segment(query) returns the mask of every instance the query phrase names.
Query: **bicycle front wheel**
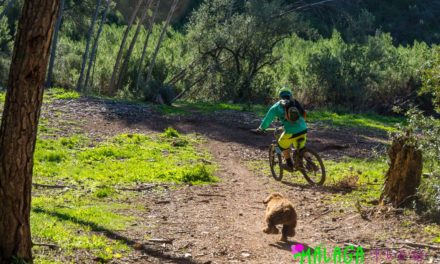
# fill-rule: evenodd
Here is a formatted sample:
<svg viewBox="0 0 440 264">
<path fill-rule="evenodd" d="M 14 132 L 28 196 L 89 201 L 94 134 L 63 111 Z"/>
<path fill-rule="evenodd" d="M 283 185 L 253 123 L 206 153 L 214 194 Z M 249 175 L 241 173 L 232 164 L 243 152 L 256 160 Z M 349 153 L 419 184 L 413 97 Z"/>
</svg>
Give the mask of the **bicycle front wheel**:
<svg viewBox="0 0 440 264">
<path fill-rule="evenodd" d="M 283 177 L 282 158 L 281 154 L 277 154 L 275 150 L 276 146 L 275 144 L 271 144 L 269 148 L 269 163 L 270 165 L 271 173 L 274 179 L 278 181 L 281 181 Z"/>
<path fill-rule="evenodd" d="M 326 173 L 324 165 L 322 160 L 318 153 L 310 149 L 305 148 L 301 153 L 301 157 L 303 165 L 300 170 L 304 177 L 310 184 L 315 185 L 323 185 L 325 181 L 326 177 Z"/>
</svg>

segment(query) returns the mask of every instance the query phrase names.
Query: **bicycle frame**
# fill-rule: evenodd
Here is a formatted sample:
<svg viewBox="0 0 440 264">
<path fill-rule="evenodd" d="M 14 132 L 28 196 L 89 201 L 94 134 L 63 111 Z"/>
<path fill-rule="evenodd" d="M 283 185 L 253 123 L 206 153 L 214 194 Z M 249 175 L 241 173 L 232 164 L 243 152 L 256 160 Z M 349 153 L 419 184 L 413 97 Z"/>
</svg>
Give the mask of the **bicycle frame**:
<svg viewBox="0 0 440 264">
<path fill-rule="evenodd" d="M 269 128 L 265 130 L 268 131 L 273 131 L 274 138 L 275 138 L 277 142 L 279 139 L 279 138 L 284 131 L 284 127 L 280 126 L 275 128 Z M 292 143 L 290 146 L 290 151 L 291 149 L 292 155 L 296 150 L 296 149 L 293 145 Z"/>
<path fill-rule="evenodd" d="M 315 184 L 322 185 L 325 180 L 325 168 L 321 158 L 316 152 L 306 147 L 299 150 L 295 148 L 292 143 L 289 148 L 290 159 L 294 165 L 293 170 L 290 172 L 296 171 L 300 171 L 308 182 L 311 184 Z M 270 149 L 270 153 L 276 154 L 278 157 L 278 161 L 275 160 L 275 156 L 269 154 L 270 160 L 270 164 L 273 177 L 278 181 L 282 180 L 283 174 L 283 169 L 281 165 L 283 164 L 282 152 L 278 145 L 278 142 L 277 142 L 284 131 L 284 127 L 278 127 L 274 128 L 269 128 L 265 131 L 273 131 L 274 139 L 271 145 Z M 312 178 L 307 175 L 310 166 L 312 166 L 312 173 L 316 176 L 315 172 L 320 171 L 321 175 L 318 181 Z M 317 160 L 313 161 L 306 158 L 306 165 L 304 165 L 303 160 L 305 153 L 308 153 L 312 159 L 314 158 Z M 277 174 L 274 165 L 278 162 L 280 169 L 278 176 Z M 299 167 L 295 166 L 295 163 L 299 160 L 300 162 Z"/>
</svg>

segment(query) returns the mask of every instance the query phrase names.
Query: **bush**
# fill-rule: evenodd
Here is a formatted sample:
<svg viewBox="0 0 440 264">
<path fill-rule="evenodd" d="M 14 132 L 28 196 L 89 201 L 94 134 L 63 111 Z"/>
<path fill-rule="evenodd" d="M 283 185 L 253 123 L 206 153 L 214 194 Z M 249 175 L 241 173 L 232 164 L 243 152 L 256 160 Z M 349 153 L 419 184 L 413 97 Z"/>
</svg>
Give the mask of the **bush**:
<svg viewBox="0 0 440 264">
<path fill-rule="evenodd" d="M 287 83 L 294 83 L 296 96 L 307 104 L 323 106 L 343 106 L 355 110 L 373 110 L 390 112 L 394 104 L 405 100 L 419 88 L 421 81 L 419 75 L 420 68 L 432 52 L 425 43 L 416 43 L 412 46 L 402 47 L 394 47 L 391 35 L 379 32 L 374 36 L 368 37 L 365 43 L 348 43 L 344 41 L 339 33 L 335 31 L 330 39 L 322 38 L 316 41 L 310 41 L 302 39 L 295 35 L 283 42 L 274 52 L 279 56 L 285 56 L 273 70 L 272 74 L 278 78 L 277 86 Z"/>
<path fill-rule="evenodd" d="M 162 134 L 163 137 L 172 138 L 176 138 L 180 137 L 180 134 L 173 128 L 172 127 L 168 127 Z"/>
<path fill-rule="evenodd" d="M 424 116 L 422 112 L 416 109 L 412 109 L 407 112 L 408 122 L 406 126 L 401 128 L 402 132 L 416 135 L 417 143 L 418 147 L 423 151 L 423 164 L 425 173 L 418 191 L 418 196 L 423 214 L 434 219 L 440 219 L 440 149 L 440 139 L 438 135 L 440 135 L 440 120 L 428 116 Z"/>
<path fill-rule="evenodd" d="M 183 182 L 188 183 L 194 183 L 209 182 L 213 182 L 216 180 L 215 179 L 204 165 L 198 165 L 193 168 L 184 172 L 182 179 Z"/>
<path fill-rule="evenodd" d="M 427 178 L 423 179 L 422 184 L 419 188 L 418 193 L 419 191 L 419 197 L 422 204 L 423 214 L 428 217 L 433 219 L 437 219 L 437 221 L 440 221 L 440 175 L 431 175 L 431 178 Z"/>
<path fill-rule="evenodd" d="M 434 48 L 432 57 L 430 58 L 424 66 L 423 76 L 423 87 L 421 90 L 421 94 L 431 94 L 433 97 L 433 103 L 437 106 L 437 110 L 440 114 L 440 47 L 438 46 Z"/>
</svg>

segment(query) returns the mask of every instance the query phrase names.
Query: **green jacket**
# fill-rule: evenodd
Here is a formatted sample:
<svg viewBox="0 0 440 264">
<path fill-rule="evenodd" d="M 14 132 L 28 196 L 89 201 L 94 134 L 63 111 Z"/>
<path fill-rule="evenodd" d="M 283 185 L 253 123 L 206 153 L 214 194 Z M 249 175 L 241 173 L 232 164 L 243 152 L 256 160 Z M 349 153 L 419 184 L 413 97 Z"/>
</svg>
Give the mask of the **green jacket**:
<svg viewBox="0 0 440 264">
<path fill-rule="evenodd" d="M 291 134 L 295 134 L 302 133 L 306 131 L 307 131 L 307 126 L 305 121 L 303 117 L 301 116 L 298 120 L 293 123 L 286 120 L 285 117 L 285 110 L 283 106 L 281 104 L 279 100 L 278 102 L 273 105 L 269 110 L 263 120 L 260 126 L 260 128 L 264 130 L 267 129 L 274 119 L 276 117 L 281 121 L 283 125 L 286 132 L 286 133 Z"/>
</svg>

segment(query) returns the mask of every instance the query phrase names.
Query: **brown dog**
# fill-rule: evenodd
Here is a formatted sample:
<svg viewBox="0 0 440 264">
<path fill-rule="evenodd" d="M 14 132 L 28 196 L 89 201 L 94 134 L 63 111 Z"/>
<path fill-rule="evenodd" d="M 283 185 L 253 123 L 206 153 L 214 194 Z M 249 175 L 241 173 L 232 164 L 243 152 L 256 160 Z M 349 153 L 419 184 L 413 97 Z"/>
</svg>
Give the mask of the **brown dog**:
<svg viewBox="0 0 440 264">
<path fill-rule="evenodd" d="M 281 241 L 287 241 L 287 237 L 291 237 L 295 236 L 295 230 L 297 222 L 297 215 L 292 203 L 288 199 L 284 198 L 281 194 L 277 193 L 272 193 L 262 202 L 266 205 L 266 209 L 265 220 L 268 226 L 262 231 L 268 234 L 278 234 L 279 230 L 277 229 L 276 225 L 283 225 L 282 230 Z"/>
</svg>

